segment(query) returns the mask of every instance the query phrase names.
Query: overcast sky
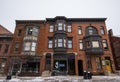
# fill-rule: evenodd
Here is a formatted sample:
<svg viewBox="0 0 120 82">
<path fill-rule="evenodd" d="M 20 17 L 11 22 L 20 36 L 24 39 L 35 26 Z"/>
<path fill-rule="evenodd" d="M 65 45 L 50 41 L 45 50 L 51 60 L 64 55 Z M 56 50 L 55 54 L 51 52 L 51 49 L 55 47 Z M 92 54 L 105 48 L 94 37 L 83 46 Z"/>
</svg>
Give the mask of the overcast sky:
<svg viewBox="0 0 120 82">
<path fill-rule="evenodd" d="M 0 24 L 7 28 L 12 32 L 14 32 L 15 24 L 15 20 L 45 20 L 45 18 L 48 18 L 58 16 L 64 16 L 72 18 L 72 17 L 77 18 L 97 18 L 95 17 L 100 18 L 100 17 L 107 18 L 106 22 L 107 28 L 108 29 L 113 29 L 114 35 L 120 35 L 120 0 L 0 0 Z"/>
</svg>

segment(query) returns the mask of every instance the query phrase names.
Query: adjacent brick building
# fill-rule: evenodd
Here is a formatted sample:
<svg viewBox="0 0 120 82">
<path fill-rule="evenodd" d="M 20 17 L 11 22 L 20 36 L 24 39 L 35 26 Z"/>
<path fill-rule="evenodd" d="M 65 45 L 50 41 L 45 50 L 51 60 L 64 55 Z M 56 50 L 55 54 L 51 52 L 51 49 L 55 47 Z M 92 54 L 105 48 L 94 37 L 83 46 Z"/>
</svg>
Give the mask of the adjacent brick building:
<svg viewBox="0 0 120 82">
<path fill-rule="evenodd" d="M 0 26 L 0 75 L 4 75 L 8 72 L 5 70 L 8 70 L 8 66 L 7 68 L 6 64 L 7 66 L 6 62 L 7 64 L 7 59 L 8 59 L 11 45 L 12 44 L 13 34 L 4 27 L 1 25 Z"/>
<path fill-rule="evenodd" d="M 116 36 L 113 35 L 112 29 L 111 29 L 107 32 L 109 32 L 110 44 L 111 44 L 112 52 L 115 64 L 116 70 L 120 70 L 120 37 Z"/>
<path fill-rule="evenodd" d="M 20 71 L 20 75 L 40 75 L 46 70 L 53 71 L 58 75 L 82 75 L 83 71 L 83 70 L 87 70 L 93 72 L 91 73 L 98 74 L 103 73 L 106 69 L 104 62 L 105 60 L 109 60 L 112 71 L 115 71 L 114 63 L 111 50 L 110 44 L 105 22 L 106 18 L 67 18 L 63 16 L 58 16 L 54 18 L 46 18 L 46 20 L 16 20 L 16 24 L 13 41 L 12 46 L 10 53 L 9 63 L 9 73 L 14 74 L 19 70 Z"/>
</svg>

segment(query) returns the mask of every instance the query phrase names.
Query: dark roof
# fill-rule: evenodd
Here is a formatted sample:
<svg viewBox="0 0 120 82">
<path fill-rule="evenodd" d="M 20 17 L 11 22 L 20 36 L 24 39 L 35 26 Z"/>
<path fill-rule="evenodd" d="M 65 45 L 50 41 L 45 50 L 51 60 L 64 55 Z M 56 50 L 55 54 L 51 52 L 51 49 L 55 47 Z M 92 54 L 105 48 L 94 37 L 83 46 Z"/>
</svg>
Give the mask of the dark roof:
<svg viewBox="0 0 120 82">
<path fill-rule="evenodd" d="M 1 25 L 0 26 L 0 38 L 13 38 L 13 36 L 12 32 L 11 32 L 7 29 Z"/>
<path fill-rule="evenodd" d="M 16 20 L 16 24 L 34 24 L 32 23 L 39 24 L 44 24 L 45 22 L 45 20 Z"/>
<path fill-rule="evenodd" d="M 11 32 L 7 29 L 1 25 L 0 26 L 0 35 L 12 35 L 12 32 Z"/>
<path fill-rule="evenodd" d="M 73 22 L 82 21 L 104 21 L 108 18 L 67 18 L 64 16 L 57 16 L 54 18 L 46 18 L 46 21 L 51 21 L 55 22 L 57 20 L 65 20 L 69 22 Z"/>
</svg>

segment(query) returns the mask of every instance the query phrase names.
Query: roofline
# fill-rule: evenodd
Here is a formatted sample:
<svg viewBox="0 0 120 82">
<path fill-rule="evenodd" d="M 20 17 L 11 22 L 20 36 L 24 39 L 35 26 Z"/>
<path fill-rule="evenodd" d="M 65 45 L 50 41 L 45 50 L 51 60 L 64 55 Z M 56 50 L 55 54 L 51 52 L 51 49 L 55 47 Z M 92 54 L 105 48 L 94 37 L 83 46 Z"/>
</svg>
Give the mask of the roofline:
<svg viewBox="0 0 120 82">
<path fill-rule="evenodd" d="M 6 28 L 0 24 L 0 26 L 11 34 L 14 34 Z"/>
<path fill-rule="evenodd" d="M 31 25 L 31 23 L 44 24 L 45 22 L 45 20 L 16 20 L 16 24 L 23 24 L 30 23 Z"/>
<path fill-rule="evenodd" d="M 57 20 L 64 20 L 73 22 L 76 21 L 74 22 L 81 21 L 104 21 L 108 18 L 67 18 L 63 16 L 57 16 L 54 18 L 46 18 L 46 21 L 53 21 L 53 22 Z"/>
</svg>

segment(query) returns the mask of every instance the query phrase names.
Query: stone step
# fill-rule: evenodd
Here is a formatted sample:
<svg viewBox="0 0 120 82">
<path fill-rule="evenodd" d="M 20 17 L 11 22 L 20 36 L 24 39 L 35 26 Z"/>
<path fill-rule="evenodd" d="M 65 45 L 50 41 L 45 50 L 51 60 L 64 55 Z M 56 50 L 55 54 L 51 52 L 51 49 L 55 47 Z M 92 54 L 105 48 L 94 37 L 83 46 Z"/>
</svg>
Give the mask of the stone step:
<svg viewBox="0 0 120 82">
<path fill-rule="evenodd" d="M 47 76 L 45 77 L 50 76 L 51 76 L 51 72 L 48 70 L 42 72 L 42 76 L 44 77 Z"/>
</svg>

